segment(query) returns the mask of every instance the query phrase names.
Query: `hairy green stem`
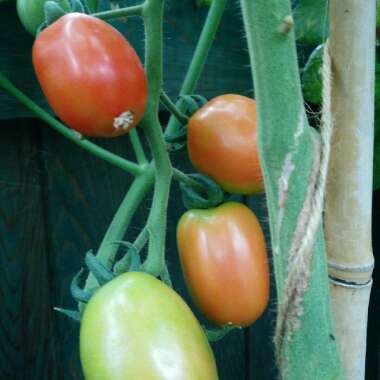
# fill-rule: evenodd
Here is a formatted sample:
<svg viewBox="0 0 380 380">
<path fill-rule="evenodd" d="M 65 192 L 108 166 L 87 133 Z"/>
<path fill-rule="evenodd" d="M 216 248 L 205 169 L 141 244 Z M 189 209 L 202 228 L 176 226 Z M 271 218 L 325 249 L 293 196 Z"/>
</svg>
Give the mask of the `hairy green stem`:
<svg viewBox="0 0 380 380">
<path fill-rule="evenodd" d="M 161 93 L 160 98 L 161 102 L 165 107 L 177 120 L 181 125 L 185 125 L 188 121 L 188 117 L 177 108 L 165 91 L 161 90 Z"/>
<path fill-rule="evenodd" d="M 14 86 L 12 82 L 1 73 L 0 74 L 0 86 L 13 96 L 30 110 L 54 129 L 66 138 L 78 145 L 85 150 L 102 159 L 107 162 L 124 170 L 135 176 L 143 173 L 144 168 L 135 163 L 120 157 L 108 151 L 85 139 L 78 133 L 62 124 Z"/>
<path fill-rule="evenodd" d="M 136 155 L 137 161 L 140 165 L 143 165 L 148 163 L 145 153 L 138 134 L 137 130 L 134 128 L 129 132 L 129 136 L 134 150 Z"/>
<path fill-rule="evenodd" d="M 106 11 L 95 13 L 92 14 L 92 16 L 105 20 L 115 19 L 122 18 L 130 16 L 141 16 L 143 12 L 144 7 L 144 3 L 139 5 L 131 6 L 124 8 L 113 10 Z"/>
<path fill-rule="evenodd" d="M 306 118 L 300 82 L 294 33 L 290 23 L 292 13 L 290 0 L 241 0 L 242 11 L 251 63 L 257 105 L 258 125 L 258 142 L 261 166 L 263 171 L 269 216 L 278 301 L 278 321 L 285 321 L 286 333 L 276 334 L 276 352 L 280 373 L 283 379 L 308 379 L 341 380 L 343 376 L 338 358 L 331 317 L 327 275 L 327 266 L 321 225 L 309 256 L 311 264 L 303 273 L 297 284 L 296 293 L 288 284 L 288 268 L 301 260 L 305 260 L 305 256 L 289 259 L 289 251 L 306 236 L 296 232 L 300 226 L 307 226 L 312 207 L 305 200 L 313 198 L 315 165 L 318 153 L 315 149 L 315 138 Z M 284 309 L 283 299 L 291 300 Z"/>
<path fill-rule="evenodd" d="M 154 170 L 153 165 L 149 165 L 147 170 L 135 179 L 128 191 L 114 217 L 105 235 L 96 255 L 98 260 L 109 269 L 111 269 L 117 252 L 120 247 L 114 242 L 122 240 L 133 216 L 140 204 L 144 199 L 146 195 L 152 187 L 154 179 Z M 84 290 L 88 291 L 98 286 L 97 280 L 91 273 L 88 277 Z"/>
<path fill-rule="evenodd" d="M 163 20 L 164 0 L 147 0 L 145 4 L 143 15 L 145 23 L 146 41 L 146 47 L 145 66 L 149 87 L 149 94 L 148 105 L 142 122 L 142 126 L 151 148 L 155 170 L 155 186 L 151 210 L 147 223 L 147 227 L 149 234 L 149 242 L 147 258 L 143 265 L 143 269 L 147 272 L 156 276 L 160 275 L 164 267 L 165 261 L 165 243 L 167 220 L 167 208 L 171 182 L 172 170 L 161 126 L 158 119 L 158 112 L 160 93 L 162 82 L 162 69 L 163 33 L 162 28 Z"/>
<path fill-rule="evenodd" d="M 212 45 L 219 25 L 227 2 L 227 0 L 213 0 L 211 5 L 203 28 L 196 48 L 182 86 L 180 92 L 181 95 L 185 95 L 193 93 L 201 74 L 202 70 L 210 49 Z M 177 120 L 173 117 L 171 117 L 165 132 L 165 136 L 171 134 L 179 126 Z M 185 103 L 183 100 L 179 99 L 176 105 L 179 111 L 184 111 Z"/>
</svg>

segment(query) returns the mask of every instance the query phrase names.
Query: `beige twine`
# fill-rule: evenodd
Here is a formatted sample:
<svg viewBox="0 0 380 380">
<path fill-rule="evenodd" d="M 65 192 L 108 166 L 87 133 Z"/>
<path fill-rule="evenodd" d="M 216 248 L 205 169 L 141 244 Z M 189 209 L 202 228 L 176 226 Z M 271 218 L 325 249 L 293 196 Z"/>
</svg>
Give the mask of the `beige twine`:
<svg viewBox="0 0 380 380">
<path fill-rule="evenodd" d="M 331 84 L 332 80 L 331 69 L 331 59 L 327 41 L 324 48 L 322 72 L 323 84 L 323 96 L 320 134 L 322 139 L 315 139 L 315 147 L 314 160 L 308 182 L 308 187 L 304 203 L 299 215 L 296 228 L 288 257 L 288 274 L 286 279 L 283 297 L 279 303 L 274 341 L 276 352 L 276 356 L 279 366 L 283 370 L 284 363 L 282 357 L 282 349 L 284 341 L 291 339 L 293 332 L 301 327 L 300 318 L 303 314 L 303 298 L 309 283 L 313 250 L 318 228 L 320 224 L 322 215 L 331 144 L 331 138 L 333 130 L 333 123 L 331 109 Z"/>
</svg>

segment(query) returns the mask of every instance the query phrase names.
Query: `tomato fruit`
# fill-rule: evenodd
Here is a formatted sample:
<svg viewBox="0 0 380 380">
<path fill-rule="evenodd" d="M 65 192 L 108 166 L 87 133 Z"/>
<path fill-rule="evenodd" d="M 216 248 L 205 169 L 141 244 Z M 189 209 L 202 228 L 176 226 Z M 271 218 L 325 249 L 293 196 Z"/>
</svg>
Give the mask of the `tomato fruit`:
<svg viewBox="0 0 380 380">
<path fill-rule="evenodd" d="M 204 332 L 190 309 L 178 294 L 159 280 L 145 273 L 139 272 L 128 272 L 117 277 L 98 290 L 86 306 L 81 323 L 80 336 L 80 357 L 86 380 L 193 380 L 197 379 L 208 380 L 218 380 L 214 357 Z"/>
<path fill-rule="evenodd" d="M 177 243 L 182 268 L 188 289 L 195 303 L 207 318 L 218 325 L 232 324 L 246 326 L 254 322 L 264 311 L 267 305 L 269 297 L 269 270 L 264 235 L 255 214 L 245 205 L 234 202 L 227 202 L 215 208 L 204 210 L 195 209 L 187 211 L 181 218 L 177 227 Z"/>
<path fill-rule="evenodd" d="M 47 0 L 17 0 L 17 10 L 19 18 L 25 28 L 30 34 L 35 35 L 39 26 L 41 25 L 44 20 L 44 5 Z M 99 4 L 99 0 L 88 0 L 84 2 L 86 2 L 88 7 L 91 12 L 95 12 L 98 8 Z M 70 10 L 70 5 L 69 0 L 53 0 L 56 2 L 65 10 L 68 11 Z"/>
<path fill-rule="evenodd" d="M 143 67 L 139 58 L 135 51 L 124 37 L 115 29 L 104 21 L 88 15 L 77 13 L 69 13 L 59 19 L 39 34 L 33 46 L 33 64 L 40 84 L 49 104 L 58 117 L 70 127 L 87 136 L 104 137 L 114 137 L 125 133 L 137 125 L 144 113 L 147 99 L 147 84 Z M 114 124 L 122 113 L 127 121 L 124 126 Z"/>
<path fill-rule="evenodd" d="M 227 94 L 216 97 L 207 103 L 190 118 L 188 128 L 188 149 L 191 161 L 198 171 L 211 177 L 225 190 L 232 193 L 247 194 L 263 191 L 263 182 L 256 142 L 256 102 L 252 99 L 243 96 L 232 94 Z"/>
</svg>

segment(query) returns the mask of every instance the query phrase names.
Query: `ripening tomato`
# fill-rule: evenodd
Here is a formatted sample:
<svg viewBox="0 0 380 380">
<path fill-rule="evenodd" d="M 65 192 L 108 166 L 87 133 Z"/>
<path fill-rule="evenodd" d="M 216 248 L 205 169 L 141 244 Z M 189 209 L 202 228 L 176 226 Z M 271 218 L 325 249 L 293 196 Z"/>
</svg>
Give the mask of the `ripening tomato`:
<svg viewBox="0 0 380 380">
<path fill-rule="evenodd" d="M 195 303 L 209 320 L 219 325 L 230 323 L 236 325 L 247 326 L 257 320 L 264 311 L 267 305 L 269 297 L 269 270 L 264 235 L 255 214 L 247 207 L 242 204 L 234 202 L 228 202 L 215 208 L 204 210 L 196 209 L 187 211 L 180 219 L 177 229 L 177 242 L 183 273 L 190 293 Z"/>
<path fill-rule="evenodd" d="M 35 70 L 43 91 L 52 109 L 68 126 L 87 136 L 108 137 L 114 137 L 125 133 L 137 124 L 143 116 L 147 99 L 147 85 L 143 67 L 135 51 L 124 37 L 115 29 L 104 21 L 88 15 L 70 12 L 45 29 L 37 38 L 33 47 L 33 62 Z"/>
<path fill-rule="evenodd" d="M 190 309 L 178 294 L 159 280 L 145 273 L 139 272 L 128 272 L 119 276 L 98 290 L 86 306 L 81 323 L 80 336 L 80 357 L 86 380 L 218 380 L 214 357 L 204 332 Z"/>
<path fill-rule="evenodd" d="M 188 128 L 188 149 L 191 161 L 198 171 L 211 177 L 225 190 L 232 193 L 249 194 L 263 191 L 263 181 L 256 141 L 256 102 L 252 99 L 243 96 L 232 94 L 217 96 L 207 103 L 190 118 Z"/>
</svg>

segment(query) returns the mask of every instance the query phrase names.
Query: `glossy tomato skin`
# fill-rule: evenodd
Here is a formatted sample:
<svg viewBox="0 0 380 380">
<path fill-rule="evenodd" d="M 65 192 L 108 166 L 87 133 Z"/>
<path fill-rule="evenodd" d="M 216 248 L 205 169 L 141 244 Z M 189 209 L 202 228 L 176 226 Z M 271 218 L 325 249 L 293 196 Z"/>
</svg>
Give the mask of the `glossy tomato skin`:
<svg viewBox="0 0 380 380">
<path fill-rule="evenodd" d="M 214 357 L 206 337 L 198 322 L 189 308 L 177 293 L 157 279 L 147 274 L 139 272 L 129 272 L 119 276 L 97 291 L 86 307 L 81 324 L 80 335 L 80 357 L 86 380 L 201 380 L 218 380 Z"/>
<path fill-rule="evenodd" d="M 190 210 L 181 217 L 177 227 L 177 242 L 183 273 L 190 293 L 195 303 L 209 320 L 219 325 L 230 323 L 237 325 L 246 326 L 257 320 L 267 307 L 269 296 L 269 272 L 265 241 L 261 227 L 254 213 L 247 207 L 242 204 L 234 202 L 228 202 L 218 207 L 206 210 Z"/>
<path fill-rule="evenodd" d="M 125 133 L 136 125 L 143 116 L 147 99 L 147 85 L 144 70 L 139 58 L 126 39 L 115 29 L 104 21 L 88 15 L 76 13 L 69 13 L 59 19 L 43 31 L 37 38 L 33 47 L 33 64 L 42 89 L 52 109 L 68 126 L 87 136 L 104 137 L 114 137 Z M 128 111 L 133 114 L 133 123 L 126 129 L 113 127 L 114 119 Z"/>
<path fill-rule="evenodd" d="M 191 161 L 198 171 L 211 177 L 225 190 L 232 193 L 247 194 L 262 192 L 264 188 L 256 141 L 256 102 L 252 99 L 243 96 L 232 94 L 225 94 L 217 97 L 208 102 L 190 118 L 188 128 L 188 149 Z"/>
</svg>

